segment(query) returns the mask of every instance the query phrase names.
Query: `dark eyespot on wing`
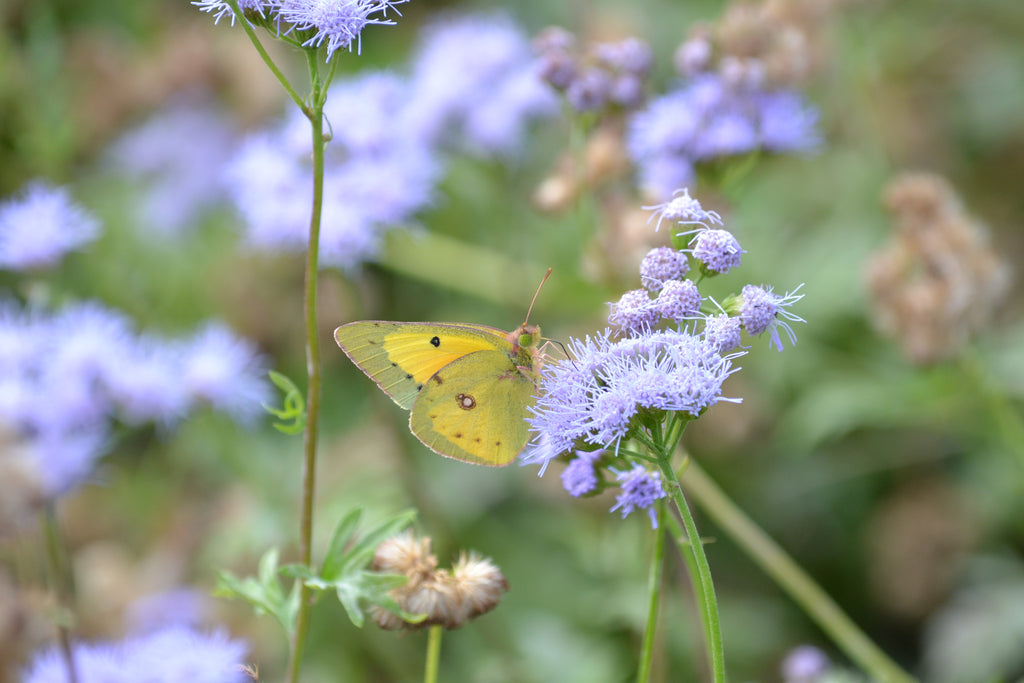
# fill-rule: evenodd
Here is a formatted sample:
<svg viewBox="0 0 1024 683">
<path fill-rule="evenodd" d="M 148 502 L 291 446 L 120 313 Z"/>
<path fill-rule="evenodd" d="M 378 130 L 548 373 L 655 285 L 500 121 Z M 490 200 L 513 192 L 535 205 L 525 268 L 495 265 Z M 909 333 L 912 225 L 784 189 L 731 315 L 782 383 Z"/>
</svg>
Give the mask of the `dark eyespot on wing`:
<svg viewBox="0 0 1024 683">
<path fill-rule="evenodd" d="M 439 385 L 443 384 L 443 380 L 440 375 L 441 374 L 436 374 L 431 377 L 432 381 L 433 380 Z"/>
<path fill-rule="evenodd" d="M 439 347 L 441 343 L 439 337 L 435 336 L 431 338 L 430 342 L 435 348 Z"/>
</svg>

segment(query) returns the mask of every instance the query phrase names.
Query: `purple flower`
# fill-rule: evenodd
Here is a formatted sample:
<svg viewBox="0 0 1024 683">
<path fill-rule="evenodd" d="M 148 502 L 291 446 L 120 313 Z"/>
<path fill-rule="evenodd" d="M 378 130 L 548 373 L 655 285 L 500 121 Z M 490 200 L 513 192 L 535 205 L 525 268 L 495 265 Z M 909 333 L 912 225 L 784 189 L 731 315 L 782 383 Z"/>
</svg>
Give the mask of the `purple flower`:
<svg viewBox="0 0 1024 683">
<path fill-rule="evenodd" d="M 762 287 L 751 285 L 745 285 L 739 298 L 739 318 L 748 335 L 753 336 L 769 332 L 771 345 L 781 352 L 783 348 L 779 333 L 780 328 L 785 332 L 791 344 L 796 344 L 796 336 L 788 322 L 806 322 L 787 308 L 803 298 L 804 294 L 797 294 L 802 285 L 782 296 L 774 294 L 771 287 Z"/>
<path fill-rule="evenodd" d="M 697 286 L 692 280 L 669 280 L 660 291 L 655 303 L 658 314 L 663 318 L 678 322 L 694 317 L 699 311 L 703 299 L 698 290 Z"/>
<path fill-rule="evenodd" d="M 325 153 L 324 197 L 320 241 L 323 265 L 353 268 L 375 256 L 384 232 L 410 221 L 415 213 L 430 204 L 441 168 L 427 139 L 415 128 L 415 111 L 411 109 L 409 83 L 394 74 L 373 73 L 332 86 L 324 114 L 335 134 Z M 247 243 L 258 249 L 304 251 L 308 242 L 309 196 L 312 174 L 307 120 L 296 112 L 289 120 L 275 128 L 250 136 L 225 170 L 230 197 L 244 219 Z"/>
<path fill-rule="evenodd" d="M 603 70 L 595 68 L 589 68 L 576 76 L 566 89 L 566 98 L 571 106 L 578 112 L 587 112 L 596 111 L 604 107 L 610 98 L 613 82 L 608 74 Z"/>
<path fill-rule="evenodd" d="M 134 635 L 143 635 L 171 627 L 198 627 L 210 609 L 210 600 L 206 593 L 193 588 L 182 587 L 147 596 L 134 601 L 129 607 L 127 612 L 128 631 Z"/>
<path fill-rule="evenodd" d="M 719 315 L 705 317 L 703 334 L 708 343 L 720 353 L 725 354 L 741 346 L 741 334 L 742 324 L 740 319 L 723 313 Z"/>
<path fill-rule="evenodd" d="M 620 471 L 614 470 L 618 479 L 621 483 L 621 493 L 616 497 L 617 502 L 610 511 L 621 510 L 623 519 L 636 509 L 647 510 L 653 528 L 657 528 L 656 512 L 653 507 L 656 500 L 663 498 L 667 495 L 661 483 L 659 473 L 655 472 L 648 472 L 644 466 L 637 464 L 631 470 Z"/>
<path fill-rule="evenodd" d="M 819 142 L 816 111 L 795 91 L 768 91 L 752 86 L 730 86 L 716 73 L 703 73 L 695 76 L 683 87 L 654 100 L 631 120 L 627 137 L 627 146 L 640 171 L 645 190 L 659 197 L 666 196 L 672 189 L 653 182 L 659 174 L 653 176 L 648 168 L 664 166 L 668 160 L 689 164 L 718 157 L 748 153 L 761 148 L 778 153 L 812 150 Z"/>
<path fill-rule="evenodd" d="M 659 291 L 667 281 L 680 279 L 686 275 L 690 268 L 686 254 L 670 247 L 657 247 L 647 253 L 641 263 L 640 269 L 641 281 L 649 291 L 654 292 Z"/>
<path fill-rule="evenodd" d="M 312 36 L 301 44 L 306 47 L 318 47 L 327 42 L 327 62 L 337 49 L 351 50 L 352 42 L 359 43 L 362 30 L 367 24 L 394 25 L 394 21 L 387 18 L 387 11 L 407 0 L 281 0 L 277 18 L 293 25 L 294 30 L 313 32 Z"/>
<path fill-rule="evenodd" d="M 232 27 L 235 22 L 235 16 L 230 4 L 222 0 L 195 0 L 191 3 L 204 12 L 213 13 L 216 25 L 225 16 L 230 17 Z M 266 17 L 270 13 L 276 10 L 280 4 L 280 0 L 238 0 L 239 9 L 244 13 L 249 12 L 255 13 L 262 17 Z"/>
<path fill-rule="evenodd" d="M 179 381 L 190 399 L 202 401 L 242 422 L 251 422 L 263 413 L 262 405 L 271 399 L 271 393 L 265 378 L 266 368 L 254 344 L 233 334 L 227 327 L 218 323 L 211 323 L 202 328 L 182 349 Z"/>
<path fill-rule="evenodd" d="M 694 257 L 702 264 L 703 270 L 710 274 L 724 274 L 741 264 L 743 250 L 734 236 L 728 231 L 721 229 L 703 229 L 698 231 L 692 243 L 691 251 Z"/>
<path fill-rule="evenodd" d="M 541 79 L 528 38 L 508 17 L 499 14 L 450 17 L 436 22 L 426 29 L 412 57 L 413 74 L 410 107 L 419 130 L 435 144 L 452 146 L 482 155 L 512 155 L 521 149 L 528 122 L 532 119 L 554 115 L 557 111 L 557 100 Z"/>
<path fill-rule="evenodd" d="M 80 248 L 97 238 L 100 228 L 98 220 L 74 202 L 67 190 L 36 181 L 25 187 L 20 196 L 0 203 L 0 269 L 27 270 L 54 266 L 67 252 Z"/>
<path fill-rule="evenodd" d="M 248 680 L 242 666 L 248 647 L 243 641 L 230 639 L 224 631 L 205 633 L 182 627 L 172 627 L 122 641 L 87 644 L 76 643 L 73 647 L 73 655 L 79 680 L 83 683 L 126 683 L 144 681 L 148 683 L 179 683 L 183 681 L 194 683 L 243 683 Z M 22 680 L 26 683 L 65 683 L 67 679 L 65 663 L 57 647 L 36 654 L 24 672 Z"/>
<path fill-rule="evenodd" d="M 638 289 L 625 292 L 617 302 L 611 303 L 611 311 L 608 317 L 609 324 L 626 333 L 641 334 L 649 330 L 657 323 L 658 313 L 646 289 Z"/>
<path fill-rule="evenodd" d="M 604 453 L 603 449 L 595 451 L 576 451 L 576 455 L 563 471 L 561 477 L 564 489 L 576 498 L 596 490 L 598 479 L 594 466 Z"/>
<path fill-rule="evenodd" d="M 223 201 L 225 190 L 222 170 L 236 145 L 236 133 L 224 114 L 213 106 L 207 97 L 193 94 L 179 98 L 141 126 L 122 136 L 109 151 L 113 165 L 124 174 L 141 179 L 146 185 L 139 212 L 144 227 L 166 234 L 178 233 L 191 224 L 195 224 L 203 211 Z"/>
<path fill-rule="evenodd" d="M 619 441 L 632 429 L 632 420 L 638 409 L 685 412 L 695 417 L 714 402 L 735 400 L 721 397 L 722 382 L 736 370 L 731 362 L 741 354 L 722 356 L 702 337 L 674 330 L 651 332 L 613 342 L 607 329 L 603 334 L 583 340 L 571 339 L 568 346 L 570 359 L 549 364 L 542 371 L 537 401 L 528 420 L 535 435 L 532 450 L 525 456 L 524 461 L 544 463 L 565 452 L 572 452 L 577 441 L 616 451 Z"/>
<path fill-rule="evenodd" d="M 683 225 L 698 225 L 708 228 L 712 225 L 722 225 L 721 215 L 713 211 L 705 211 L 698 200 L 690 196 L 688 188 L 682 187 L 672 192 L 672 199 L 657 205 L 641 207 L 644 209 L 654 211 L 650 220 L 657 218 L 656 231 L 660 230 L 661 222 L 666 220 Z"/>
<path fill-rule="evenodd" d="M 781 665 L 781 672 L 785 683 L 812 683 L 816 681 L 828 671 L 830 664 L 828 657 L 823 651 L 816 647 L 808 645 L 802 645 L 791 650 L 784 659 Z"/>
</svg>

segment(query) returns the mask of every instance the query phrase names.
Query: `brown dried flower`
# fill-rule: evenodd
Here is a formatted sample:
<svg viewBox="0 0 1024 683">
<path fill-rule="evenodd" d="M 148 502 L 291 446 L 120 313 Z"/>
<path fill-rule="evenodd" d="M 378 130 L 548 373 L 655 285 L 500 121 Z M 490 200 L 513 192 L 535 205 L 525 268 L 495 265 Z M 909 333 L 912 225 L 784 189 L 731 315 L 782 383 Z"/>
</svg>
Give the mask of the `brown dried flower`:
<svg viewBox="0 0 1024 683">
<path fill-rule="evenodd" d="M 389 630 L 412 630 L 438 624 L 447 629 L 455 629 L 494 608 L 508 588 L 507 580 L 492 562 L 473 553 L 462 554 L 452 570 L 437 569 L 437 558 L 430 553 L 430 537 L 416 538 L 409 532 L 383 542 L 378 548 L 372 566 L 376 571 L 403 574 L 409 579 L 405 584 L 391 591 L 390 595 L 405 612 L 427 615 L 423 621 L 416 623 L 405 622 L 401 617 L 379 607 L 372 609 L 372 616 L 380 627 Z"/>
<path fill-rule="evenodd" d="M 889 245 L 873 255 L 867 263 L 867 282 L 874 305 L 875 322 L 882 332 L 895 339 L 912 362 L 919 365 L 928 365 L 955 355 L 971 336 L 987 324 L 1009 288 L 1010 270 L 991 247 L 985 228 L 967 214 L 952 187 L 941 177 L 927 173 L 907 173 L 895 178 L 884 190 L 884 204 L 892 215 L 896 233 Z"/>
</svg>

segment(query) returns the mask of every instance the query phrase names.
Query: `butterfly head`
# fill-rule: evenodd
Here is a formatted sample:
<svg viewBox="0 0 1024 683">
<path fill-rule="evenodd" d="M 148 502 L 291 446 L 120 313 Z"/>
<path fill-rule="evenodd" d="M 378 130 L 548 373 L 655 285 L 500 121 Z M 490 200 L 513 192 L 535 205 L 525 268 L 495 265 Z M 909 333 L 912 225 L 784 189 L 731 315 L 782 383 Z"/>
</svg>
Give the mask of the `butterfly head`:
<svg viewBox="0 0 1024 683">
<path fill-rule="evenodd" d="M 514 352 L 518 353 L 523 349 L 527 349 L 532 353 L 538 344 L 540 337 L 540 327 L 536 325 L 530 325 L 524 322 L 519 327 L 508 334 L 506 338 L 513 346 Z"/>
</svg>

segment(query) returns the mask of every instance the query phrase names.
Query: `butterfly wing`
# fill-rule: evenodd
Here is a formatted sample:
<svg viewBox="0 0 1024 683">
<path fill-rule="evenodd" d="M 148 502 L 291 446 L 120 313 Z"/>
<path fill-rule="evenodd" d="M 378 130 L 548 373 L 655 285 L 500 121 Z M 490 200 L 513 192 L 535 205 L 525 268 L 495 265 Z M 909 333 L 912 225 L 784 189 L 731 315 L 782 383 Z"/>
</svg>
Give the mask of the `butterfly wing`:
<svg viewBox="0 0 1024 683">
<path fill-rule="evenodd" d="M 495 350 L 483 350 L 465 356 L 446 365 L 429 378 L 415 401 L 410 418 L 410 429 L 421 441 L 437 453 L 471 463 L 502 467 L 511 463 L 526 445 L 529 435 L 526 418 L 528 406 L 533 404 L 534 385 L 516 366 L 506 353 Z"/>
<path fill-rule="evenodd" d="M 469 354 L 486 351 L 508 354 L 513 349 L 502 331 L 482 326 L 441 323 L 417 323 L 374 321 L 359 321 L 340 326 L 335 332 L 336 342 L 355 364 L 401 407 L 411 409 L 425 383 L 443 368 Z"/>
</svg>

